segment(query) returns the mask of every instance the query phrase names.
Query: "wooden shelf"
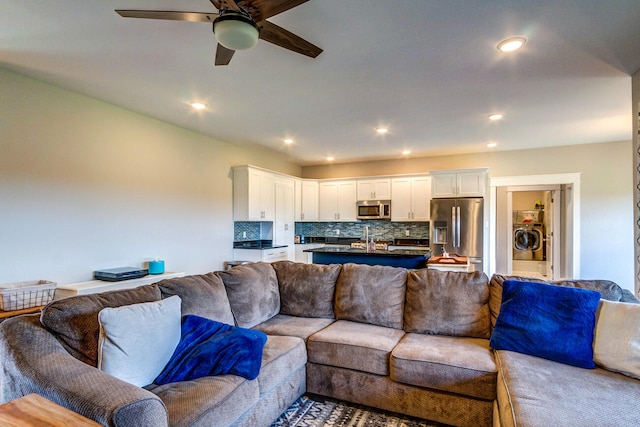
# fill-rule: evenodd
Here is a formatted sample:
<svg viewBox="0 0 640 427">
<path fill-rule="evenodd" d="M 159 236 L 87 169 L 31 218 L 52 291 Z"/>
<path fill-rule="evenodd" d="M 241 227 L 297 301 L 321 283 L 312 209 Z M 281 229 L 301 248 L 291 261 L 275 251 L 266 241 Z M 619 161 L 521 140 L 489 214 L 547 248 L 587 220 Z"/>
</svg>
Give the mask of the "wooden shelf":
<svg viewBox="0 0 640 427">
<path fill-rule="evenodd" d="M 185 272 L 166 272 L 162 274 L 152 275 L 148 275 L 141 278 L 128 280 L 118 281 L 113 282 L 96 280 L 91 281 L 57 286 L 54 299 L 56 300 L 67 297 L 78 295 L 92 294 L 97 293 L 116 290 L 129 289 L 149 284 L 155 283 L 162 280 L 184 276 Z"/>
</svg>

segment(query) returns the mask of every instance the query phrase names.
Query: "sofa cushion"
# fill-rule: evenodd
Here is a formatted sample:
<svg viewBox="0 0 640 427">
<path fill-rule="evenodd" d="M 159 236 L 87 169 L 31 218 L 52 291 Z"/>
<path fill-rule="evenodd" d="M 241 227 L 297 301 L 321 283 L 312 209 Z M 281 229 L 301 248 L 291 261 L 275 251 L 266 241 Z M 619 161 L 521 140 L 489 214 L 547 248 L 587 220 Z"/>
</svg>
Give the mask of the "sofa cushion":
<svg viewBox="0 0 640 427">
<path fill-rule="evenodd" d="M 570 288 L 540 283 L 514 281 L 508 280 L 503 283 L 503 291 L 501 309 L 490 342 L 491 347 L 495 349 L 515 351 L 585 368 L 593 368 L 593 338 L 595 323 L 595 315 L 600 298 L 600 293 L 585 289 Z"/>
<path fill-rule="evenodd" d="M 390 363 L 391 370 L 390 375 L 392 380 L 403 383 L 490 400 L 496 399 L 496 388 L 497 368 L 487 339 L 440 336 L 407 333 L 392 351 Z"/>
<path fill-rule="evenodd" d="M 481 338 L 490 338 L 489 292 L 488 279 L 484 273 L 480 272 L 465 273 L 442 271 L 430 269 L 411 270 L 408 276 L 406 298 L 406 304 L 404 314 L 404 331 L 411 332 L 440 335 L 463 336 Z"/>
<path fill-rule="evenodd" d="M 81 295 L 54 301 L 42 309 L 41 316 L 41 323 L 48 329 L 53 332 L 70 354 L 82 361 L 96 367 L 98 362 L 98 346 L 99 330 L 98 313 L 105 308 L 161 300 L 161 293 L 156 284 L 131 289 L 106 292 L 97 294 Z"/>
<path fill-rule="evenodd" d="M 182 315 L 187 315 L 191 314 L 229 324 L 234 324 L 234 320 L 224 284 L 220 278 L 214 273 L 199 275 L 192 275 L 164 280 L 157 283 L 164 299 L 173 295 L 179 295 L 182 301 Z"/>
<path fill-rule="evenodd" d="M 258 402 L 260 395 L 258 381 L 250 381 L 236 375 L 225 375 L 223 376 L 208 376 L 189 381 L 176 382 L 163 385 L 151 385 L 145 388 L 157 395 L 166 406 L 169 417 L 169 427 L 215 426 L 231 426 Z"/>
<path fill-rule="evenodd" d="M 306 360 L 306 351 L 303 340 L 293 337 L 277 337 L 268 336 L 263 352 L 260 373 L 256 380 L 249 381 L 234 375 L 205 377 L 190 381 L 168 384 L 160 386 L 153 384 L 146 388 L 159 396 L 166 405 L 169 413 L 169 426 L 228 426 L 232 425 L 243 426 L 256 424 L 244 420 L 243 416 L 257 404 L 264 400 L 275 399 L 284 399 L 286 406 L 279 411 L 283 411 L 289 405 L 285 402 L 295 400 L 305 390 L 300 390 L 296 381 L 300 381 L 304 384 L 304 377 L 300 380 L 294 373 L 302 371 L 303 377 Z M 289 398 L 277 392 L 279 388 L 285 390 L 289 390 L 296 395 Z"/>
<path fill-rule="evenodd" d="M 259 262 L 236 266 L 230 270 L 216 272 L 225 285 L 231 308 L 237 326 L 251 328 L 267 320 L 277 314 L 280 309 L 280 298 L 277 277 L 271 264 L 263 262 Z"/>
<path fill-rule="evenodd" d="M 100 331 L 99 342 L 98 368 L 118 378 L 140 387 L 150 384 L 160 373 L 170 359 L 180 340 L 181 334 L 180 328 L 181 320 L 181 301 L 177 295 L 163 300 L 104 309 L 99 314 Z"/>
<path fill-rule="evenodd" d="M 305 367 L 307 360 L 307 354 L 304 340 L 296 337 L 276 336 L 268 336 L 263 353 L 260 374 L 257 379 L 259 383 L 260 395 L 263 396 L 282 384 L 294 372 L 301 368 Z"/>
<path fill-rule="evenodd" d="M 619 301 L 625 297 L 625 293 L 620 286 L 613 282 L 608 280 L 584 280 L 580 279 L 572 280 L 565 280 L 553 282 L 549 282 L 539 278 L 526 277 L 522 276 L 510 276 L 495 274 L 491 277 L 490 284 L 490 301 L 491 323 L 493 327 L 497 318 L 500 308 L 502 296 L 502 285 L 505 280 L 511 280 L 531 282 L 544 283 L 567 287 L 595 290 L 600 293 L 602 298 L 611 301 Z"/>
<path fill-rule="evenodd" d="M 640 305 L 634 304 L 601 300 L 597 318 L 594 342 L 594 361 L 607 369 L 625 374 L 640 380 Z"/>
<path fill-rule="evenodd" d="M 282 314 L 278 314 L 265 322 L 255 326 L 254 329 L 260 330 L 268 335 L 274 335 L 298 337 L 305 340 L 311 335 L 332 324 L 335 320 L 326 318 L 304 317 L 291 316 Z"/>
<path fill-rule="evenodd" d="M 338 264 L 328 265 L 296 263 L 289 261 L 280 261 L 272 264 L 277 276 L 281 300 L 280 314 L 305 317 L 334 318 L 334 299 L 336 282 L 342 266 Z"/>
<path fill-rule="evenodd" d="M 407 275 L 407 269 L 379 265 L 373 266 L 348 263 L 343 265 L 336 288 L 335 314 L 337 319 L 341 319 L 398 329 L 402 329 L 404 305 Z"/>
<path fill-rule="evenodd" d="M 307 342 L 308 356 L 309 361 L 321 364 L 357 370 L 379 375 L 389 375 L 389 355 L 405 333 L 402 330 L 343 320 L 339 320 L 322 330 L 310 336 Z"/>
<path fill-rule="evenodd" d="M 639 426 L 638 403 L 640 399 L 640 388 L 638 380 L 600 368 L 588 370 L 511 351 L 496 351 L 495 356 L 499 371 L 497 391 L 501 426 L 523 426 L 542 427 L 551 426 L 574 427 L 599 426 L 634 427 Z"/>
</svg>

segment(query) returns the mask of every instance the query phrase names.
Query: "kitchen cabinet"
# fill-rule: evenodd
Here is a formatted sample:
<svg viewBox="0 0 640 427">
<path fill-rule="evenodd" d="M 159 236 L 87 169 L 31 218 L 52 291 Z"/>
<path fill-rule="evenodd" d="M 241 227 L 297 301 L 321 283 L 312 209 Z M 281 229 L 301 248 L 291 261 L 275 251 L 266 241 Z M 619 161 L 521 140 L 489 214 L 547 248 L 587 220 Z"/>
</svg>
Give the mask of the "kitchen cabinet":
<svg viewBox="0 0 640 427">
<path fill-rule="evenodd" d="M 431 172 L 432 180 L 432 198 L 461 197 L 482 197 L 485 195 L 487 180 L 487 174 L 486 170 L 470 170 L 468 171 L 458 171 L 436 172 Z"/>
<path fill-rule="evenodd" d="M 275 199 L 274 194 L 275 188 L 274 184 L 275 180 L 275 174 L 249 166 L 235 167 L 233 173 L 233 202 L 234 210 L 233 215 L 234 221 L 273 221 L 275 212 Z"/>
<path fill-rule="evenodd" d="M 304 252 L 304 250 L 309 249 L 315 249 L 320 248 L 326 245 L 323 243 L 314 243 L 310 244 L 295 244 L 295 262 L 300 262 L 309 264 L 313 262 L 313 253 L 309 252 Z"/>
<path fill-rule="evenodd" d="M 295 221 L 302 222 L 318 222 L 318 193 L 319 185 L 317 180 L 295 180 Z"/>
<path fill-rule="evenodd" d="M 294 241 L 294 222 L 295 218 L 294 207 L 294 179 L 276 178 L 274 186 L 274 205 L 273 240 L 273 246 L 288 245 L 293 245 Z M 293 259 L 293 252 L 286 258 Z"/>
<path fill-rule="evenodd" d="M 289 259 L 289 247 L 280 247 L 268 249 L 234 249 L 234 260 L 240 261 L 261 262 L 269 262 L 284 261 Z"/>
<path fill-rule="evenodd" d="M 356 205 L 356 180 L 348 180 L 346 181 L 337 181 L 321 182 L 319 185 L 319 221 L 325 222 L 342 221 L 347 221 L 351 222 L 356 221 L 357 212 Z"/>
<path fill-rule="evenodd" d="M 392 202 L 391 209 L 391 221 L 414 222 L 424 222 L 429 221 L 430 217 L 431 181 L 431 177 L 427 176 L 414 176 L 410 177 L 395 178 L 391 180 L 391 198 Z"/>
<path fill-rule="evenodd" d="M 387 178 L 381 178 L 377 179 L 357 180 L 357 201 L 376 200 L 389 200 L 391 197 L 391 180 Z"/>
</svg>

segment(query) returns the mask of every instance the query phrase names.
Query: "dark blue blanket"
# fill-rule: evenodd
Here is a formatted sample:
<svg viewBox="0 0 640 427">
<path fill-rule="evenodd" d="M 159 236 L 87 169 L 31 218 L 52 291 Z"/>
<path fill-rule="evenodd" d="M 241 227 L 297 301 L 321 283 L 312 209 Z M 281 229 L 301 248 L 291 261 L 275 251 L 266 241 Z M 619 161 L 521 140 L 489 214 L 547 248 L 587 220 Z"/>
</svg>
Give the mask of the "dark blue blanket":
<svg viewBox="0 0 640 427">
<path fill-rule="evenodd" d="M 230 374 L 238 375 L 253 381 L 258 375 L 261 365 L 263 349 L 267 338 L 263 332 L 236 327 L 193 315 L 187 315 L 182 318 L 181 338 L 176 350 L 160 375 L 156 378 L 155 383 L 159 385 L 210 376 Z"/>
</svg>

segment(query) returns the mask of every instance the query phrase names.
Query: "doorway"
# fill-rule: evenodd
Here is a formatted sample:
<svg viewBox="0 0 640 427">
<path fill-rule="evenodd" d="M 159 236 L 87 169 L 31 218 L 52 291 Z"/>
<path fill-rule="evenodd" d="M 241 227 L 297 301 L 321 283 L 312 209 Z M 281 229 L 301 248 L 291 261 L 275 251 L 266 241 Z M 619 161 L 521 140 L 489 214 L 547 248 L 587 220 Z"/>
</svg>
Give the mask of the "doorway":
<svg viewBox="0 0 640 427">
<path fill-rule="evenodd" d="M 511 212 L 511 224 L 507 221 L 505 233 L 511 230 L 511 250 L 506 250 L 506 274 L 531 277 L 536 277 L 552 281 L 560 276 L 554 272 L 562 270 L 560 257 L 555 256 L 560 253 L 563 237 L 561 223 L 557 219 L 561 217 L 560 186 L 535 186 L 503 187 L 506 198 L 505 215 L 508 219 Z"/>
<path fill-rule="evenodd" d="M 490 218 L 490 265 L 490 273 L 536 277 L 548 280 L 555 280 L 578 277 L 579 271 L 579 191 L 579 174 L 564 174 L 524 177 L 491 178 L 491 196 L 495 203 L 491 203 Z"/>
</svg>

